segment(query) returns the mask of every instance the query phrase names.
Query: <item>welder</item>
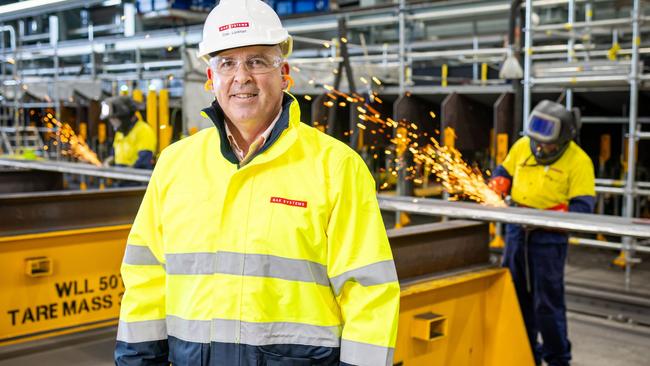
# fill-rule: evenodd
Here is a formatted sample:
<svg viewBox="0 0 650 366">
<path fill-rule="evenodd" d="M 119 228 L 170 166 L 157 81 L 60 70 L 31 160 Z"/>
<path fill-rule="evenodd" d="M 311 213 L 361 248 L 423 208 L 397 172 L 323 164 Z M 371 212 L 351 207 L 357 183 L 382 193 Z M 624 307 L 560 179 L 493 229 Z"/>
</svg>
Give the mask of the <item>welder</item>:
<svg viewBox="0 0 650 366">
<path fill-rule="evenodd" d="M 583 213 L 592 213 L 595 203 L 595 188 L 594 167 L 590 158 L 574 141 L 580 129 L 580 114 L 578 109 L 568 110 L 561 104 L 544 100 L 533 109 L 525 127 L 525 135 L 514 144 L 502 164 L 496 168 L 489 186 L 504 197 L 509 195 L 514 205 L 544 210 L 565 211 Z M 537 364 L 541 365 L 542 358 L 549 366 L 569 365 L 571 358 L 571 344 L 568 338 L 564 286 L 564 273 L 568 244 L 568 232 L 545 230 L 524 227 L 520 225 L 506 224 L 506 246 L 502 265 L 509 268 L 512 274 L 532 350 Z M 537 341 L 540 334 L 542 342 Z"/>
</svg>

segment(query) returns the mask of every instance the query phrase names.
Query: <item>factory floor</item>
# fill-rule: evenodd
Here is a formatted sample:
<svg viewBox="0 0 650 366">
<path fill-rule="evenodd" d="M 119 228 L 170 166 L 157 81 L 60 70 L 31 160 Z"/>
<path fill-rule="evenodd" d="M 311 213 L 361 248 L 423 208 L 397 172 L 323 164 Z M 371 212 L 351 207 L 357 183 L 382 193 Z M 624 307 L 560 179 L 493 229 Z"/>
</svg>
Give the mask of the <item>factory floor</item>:
<svg viewBox="0 0 650 366">
<path fill-rule="evenodd" d="M 637 330 L 633 327 L 591 317 L 569 313 L 569 331 L 573 346 L 574 366 L 645 366 L 650 365 L 647 358 L 648 346 L 650 342 L 650 331 Z M 115 365 L 112 361 L 112 353 L 114 345 L 114 338 L 105 330 L 102 337 L 87 342 L 72 344 L 62 347 L 44 347 L 38 351 L 30 351 L 25 355 L 3 360 L 0 353 L 0 366 L 50 365 L 55 366 L 63 365 L 76 366 L 104 366 Z"/>
</svg>

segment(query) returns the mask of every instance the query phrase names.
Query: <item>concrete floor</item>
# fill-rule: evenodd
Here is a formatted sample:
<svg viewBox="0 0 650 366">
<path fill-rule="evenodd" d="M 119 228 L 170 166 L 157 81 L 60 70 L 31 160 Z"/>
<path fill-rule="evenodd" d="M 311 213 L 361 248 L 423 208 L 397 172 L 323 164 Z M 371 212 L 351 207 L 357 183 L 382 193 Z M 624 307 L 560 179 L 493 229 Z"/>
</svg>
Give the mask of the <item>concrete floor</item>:
<svg viewBox="0 0 650 366">
<path fill-rule="evenodd" d="M 569 314 L 569 326 L 570 336 L 573 344 L 574 366 L 650 366 L 648 355 L 650 347 L 650 330 L 645 329 L 638 331 L 627 325 L 620 325 L 612 321 L 608 321 L 576 314 Z M 52 365 L 87 366 L 112 366 L 112 352 L 114 345 L 113 337 L 104 338 L 78 344 L 73 344 L 63 347 L 44 347 L 38 352 L 31 352 L 27 355 L 5 360 L 0 360 L 0 366 Z"/>
<path fill-rule="evenodd" d="M 569 314 L 569 332 L 573 350 L 573 366 L 650 366 L 649 354 L 650 344 L 650 330 L 638 331 L 627 325 L 620 325 L 612 321 L 602 320 L 576 314 Z"/>
</svg>

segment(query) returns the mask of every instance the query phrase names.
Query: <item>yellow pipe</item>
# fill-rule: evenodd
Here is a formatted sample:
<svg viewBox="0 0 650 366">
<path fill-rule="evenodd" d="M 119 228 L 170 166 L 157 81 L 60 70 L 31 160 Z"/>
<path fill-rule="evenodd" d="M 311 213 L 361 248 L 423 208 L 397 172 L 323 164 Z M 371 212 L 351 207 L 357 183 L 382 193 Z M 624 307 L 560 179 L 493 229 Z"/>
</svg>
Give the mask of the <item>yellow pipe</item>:
<svg viewBox="0 0 650 366">
<path fill-rule="evenodd" d="M 153 131 L 158 131 L 158 120 L 157 95 L 154 90 L 150 90 L 147 95 L 146 104 L 146 120 L 151 127 L 152 127 Z"/>
<path fill-rule="evenodd" d="M 106 128 L 106 124 L 104 123 L 99 123 L 98 126 L 98 140 L 100 144 L 104 144 L 106 141 L 107 133 Z"/>
<path fill-rule="evenodd" d="M 159 147 L 158 151 L 161 151 L 167 147 L 171 142 L 173 130 L 172 126 L 170 124 L 169 97 L 169 89 L 161 89 L 159 93 L 158 109 L 159 127 L 158 135 Z"/>
<path fill-rule="evenodd" d="M 144 97 L 142 91 L 139 89 L 134 89 L 133 92 L 132 96 L 133 100 L 139 104 L 142 104 L 144 101 Z M 138 120 L 144 120 L 140 111 L 137 111 L 136 114 Z"/>
</svg>

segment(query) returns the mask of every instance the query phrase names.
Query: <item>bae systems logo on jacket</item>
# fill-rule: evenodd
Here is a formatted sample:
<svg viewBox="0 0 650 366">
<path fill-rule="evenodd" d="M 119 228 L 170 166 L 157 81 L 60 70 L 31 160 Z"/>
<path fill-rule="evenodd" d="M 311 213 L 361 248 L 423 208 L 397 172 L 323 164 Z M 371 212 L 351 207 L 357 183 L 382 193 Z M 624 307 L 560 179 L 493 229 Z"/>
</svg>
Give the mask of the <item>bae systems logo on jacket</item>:
<svg viewBox="0 0 650 366">
<path fill-rule="evenodd" d="M 307 207 L 307 203 L 306 201 L 302 201 L 294 200 L 278 197 L 271 197 L 270 201 L 271 203 L 275 203 L 287 205 L 292 206 L 305 208 Z"/>
</svg>

